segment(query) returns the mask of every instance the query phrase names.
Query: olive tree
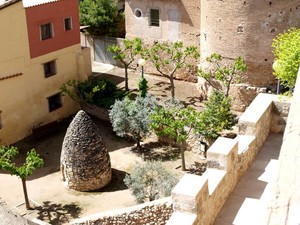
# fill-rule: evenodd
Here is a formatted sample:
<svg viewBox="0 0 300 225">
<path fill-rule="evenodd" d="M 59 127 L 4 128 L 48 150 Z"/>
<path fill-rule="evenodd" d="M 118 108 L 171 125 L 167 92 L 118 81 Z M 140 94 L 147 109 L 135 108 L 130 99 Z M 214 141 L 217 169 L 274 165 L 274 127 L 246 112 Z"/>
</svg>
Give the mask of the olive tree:
<svg viewBox="0 0 300 225">
<path fill-rule="evenodd" d="M 43 166 L 43 160 L 35 150 L 36 149 L 31 149 L 31 150 L 27 152 L 27 155 L 24 164 L 21 166 L 17 166 L 13 161 L 14 157 L 16 157 L 19 153 L 18 148 L 12 146 L 12 147 L 7 146 L 3 146 L 1 147 L 0 148 L 0 169 L 10 172 L 11 175 L 14 175 L 20 178 L 22 182 L 23 191 L 24 195 L 26 208 L 29 209 L 31 208 L 28 197 L 26 185 L 26 178 L 33 173 L 33 171 L 37 169 L 38 168 Z"/>
<path fill-rule="evenodd" d="M 127 91 L 129 90 L 128 83 L 128 69 L 130 65 L 134 62 L 136 56 L 140 54 L 143 50 L 142 45 L 142 40 L 139 38 L 135 38 L 133 39 L 124 39 L 122 43 L 119 45 L 112 45 L 108 46 L 107 51 L 111 52 L 114 56 L 113 57 L 114 59 L 119 61 L 123 64 L 125 71 L 125 90 Z"/>
<path fill-rule="evenodd" d="M 124 179 L 124 182 L 129 188 L 135 197 L 138 203 L 142 203 L 146 200 L 152 201 L 159 198 L 163 197 L 170 196 L 172 188 L 177 184 L 178 180 L 177 176 L 166 169 L 160 161 L 148 161 L 143 164 L 137 164 L 133 169 L 132 173 L 129 175 L 127 174 Z"/>
<path fill-rule="evenodd" d="M 153 112 L 157 104 L 155 98 L 152 96 L 148 95 L 145 97 L 137 96 L 135 100 L 130 100 L 129 98 L 125 98 L 122 100 L 116 100 L 109 113 L 109 115 L 112 125 L 113 129 L 117 135 L 122 137 L 128 134 L 132 136 L 136 143 L 139 150 L 141 147 L 140 143 L 143 137 L 148 134 L 151 120 L 150 116 Z"/>
<path fill-rule="evenodd" d="M 241 74 L 247 70 L 247 66 L 244 61 L 242 57 L 238 57 L 231 63 L 224 64 L 224 58 L 220 54 L 214 53 L 205 59 L 208 65 L 205 68 L 199 64 L 198 71 L 198 75 L 203 78 L 208 82 L 210 86 L 216 90 L 224 90 L 225 96 L 229 96 L 230 87 L 232 83 L 239 83 L 243 80 L 241 78 Z M 220 86 L 217 80 L 223 84 Z"/>
<path fill-rule="evenodd" d="M 290 88 L 293 88 L 295 85 L 298 71 L 300 63 L 300 28 L 291 28 L 286 32 L 282 33 L 275 37 L 272 44 L 273 50 L 275 57 L 275 61 L 273 65 L 274 75 L 279 79 L 283 86 Z"/>
<path fill-rule="evenodd" d="M 191 67 L 191 64 L 188 63 L 189 60 L 193 59 L 197 60 L 200 56 L 196 46 L 184 46 L 182 42 L 178 41 L 173 43 L 167 42 L 160 43 L 156 42 L 151 46 L 147 53 L 149 59 L 154 65 L 157 71 L 164 77 L 168 78 L 170 82 L 171 96 L 174 100 L 175 96 L 174 76 L 177 70 L 184 67 Z"/>
</svg>

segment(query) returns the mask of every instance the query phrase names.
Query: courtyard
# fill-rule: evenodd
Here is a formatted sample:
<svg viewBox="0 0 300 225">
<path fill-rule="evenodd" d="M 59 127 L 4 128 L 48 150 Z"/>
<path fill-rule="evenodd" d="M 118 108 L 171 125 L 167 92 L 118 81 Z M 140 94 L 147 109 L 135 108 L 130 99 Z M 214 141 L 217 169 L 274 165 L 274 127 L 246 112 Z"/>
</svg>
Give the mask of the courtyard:
<svg viewBox="0 0 300 225">
<path fill-rule="evenodd" d="M 1 171 L 0 196 L 9 206 L 13 207 L 19 212 L 31 218 L 37 218 L 51 224 L 63 224 L 68 223 L 74 219 L 101 212 L 136 205 L 135 199 L 126 186 L 123 181 L 126 173 L 130 173 L 134 166 L 145 159 L 150 160 L 160 160 L 164 161 L 164 165 L 177 173 L 179 177 L 183 175 L 180 166 L 181 159 L 179 149 L 168 145 L 163 145 L 156 140 L 154 136 L 147 137 L 143 144 L 144 148 L 142 152 L 135 149 L 134 142 L 117 137 L 114 133 L 109 122 L 92 118 L 98 127 L 107 149 L 110 155 L 112 168 L 112 180 L 108 185 L 100 190 L 92 192 L 78 192 L 65 188 L 61 179 L 60 166 L 60 155 L 63 139 L 67 128 L 72 119 L 72 117 L 60 122 L 56 130 L 52 133 L 39 138 L 31 136 L 15 144 L 19 149 L 21 153 L 18 162 L 23 162 L 26 150 L 27 151 L 34 147 L 44 160 L 44 167 L 37 170 L 32 176 L 28 177 L 27 184 L 28 193 L 30 201 L 34 205 L 34 209 L 30 211 L 25 210 L 23 193 L 21 180 L 5 172 Z M 176 81 L 176 96 L 188 105 L 192 105 L 199 109 L 202 105 L 201 100 L 197 96 L 198 93 L 194 83 L 190 83 L 182 81 Z M 161 77 L 146 75 L 150 87 L 149 92 L 161 99 L 167 98 L 169 93 L 168 85 L 168 81 Z M 95 73 L 94 76 L 98 78 L 107 78 L 120 86 L 124 85 L 123 78 L 123 70 L 119 68 L 114 68 L 109 73 L 99 74 Z M 191 152 L 185 152 L 187 167 L 188 169 L 195 161 L 202 162 L 199 154 Z M 130 89 L 134 92 L 137 87 L 139 73 L 135 71 L 131 71 L 129 78 Z"/>
</svg>

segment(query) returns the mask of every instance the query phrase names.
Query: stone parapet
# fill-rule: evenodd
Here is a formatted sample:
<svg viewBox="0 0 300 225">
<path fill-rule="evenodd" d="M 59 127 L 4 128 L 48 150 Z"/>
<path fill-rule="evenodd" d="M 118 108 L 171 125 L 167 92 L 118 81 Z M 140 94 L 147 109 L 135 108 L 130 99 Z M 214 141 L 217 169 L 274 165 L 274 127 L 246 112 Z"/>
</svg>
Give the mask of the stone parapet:
<svg viewBox="0 0 300 225">
<path fill-rule="evenodd" d="M 230 139 L 222 137 L 217 139 L 207 152 L 208 168 L 202 176 L 191 175 L 187 174 L 183 177 L 173 190 L 172 195 L 174 212 L 166 225 L 177 225 L 179 221 L 184 221 L 185 218 L 189 218 L 188 222 L 183 224 L 194 225 L 208 225 L 213 224 L 215 219 L 240 178 L 251 165 L 255 158 L 259 150 L 266 140 L 271 131 L 282 132 L 285 127 L 284 118 L 288 115 L 289 103 L 279 100 L 278 96 L 266 94 L 259 94 L 241 117 L 239 121 L 239 135 L 234 139 Z"/>
</svg>

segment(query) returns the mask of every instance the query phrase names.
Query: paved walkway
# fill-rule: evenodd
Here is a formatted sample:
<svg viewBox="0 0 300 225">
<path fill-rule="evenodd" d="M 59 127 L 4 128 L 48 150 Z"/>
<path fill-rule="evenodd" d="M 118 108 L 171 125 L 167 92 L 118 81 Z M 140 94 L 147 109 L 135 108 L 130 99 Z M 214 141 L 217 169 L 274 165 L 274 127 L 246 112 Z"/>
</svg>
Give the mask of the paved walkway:
<svg viewBox="0 0 300 225">
<path fill-rule="evenodd" d="M 258 154 L 255 160 L 250 168 L 240 180 L 224 205 L 215 222 L 214 225 L 261 225 L 266 224 L 265 220 L 268 213 L 268 206 L 272 196 L 271 195 L 273 191 L 273 184 L 277 176 L 278 170 L 278 159 L 282 141 L 282 134 L 270 134 L 267 140 Z"/>
</svg>

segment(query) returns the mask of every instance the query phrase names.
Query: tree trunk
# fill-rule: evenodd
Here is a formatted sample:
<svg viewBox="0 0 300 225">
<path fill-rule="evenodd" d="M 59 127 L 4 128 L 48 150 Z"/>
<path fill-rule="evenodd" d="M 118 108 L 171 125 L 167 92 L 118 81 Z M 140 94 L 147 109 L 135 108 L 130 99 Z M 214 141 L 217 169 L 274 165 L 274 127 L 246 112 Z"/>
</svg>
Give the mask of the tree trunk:
<svg viewBox="0 0 300 225">
<path fill-rule="evenodd" d="M 24 195 L 26 208 L 27 210 L 31 209 L 31 208 L 28 197 L 26 185 L 26 179 L 24 178 L 20 179 L 22 180 L 22 184 Z"/>
<path fill-rule="evenodd" d="M 169 78 L 170 82 L 171 94 L 172 99 L 176 98 L 175 97 L 175 88 L 173 76 L 170 76 Z"/>
<path fill-rule="evenodd" d="M 128 91 L 129 90 L 128 83 L 128 67 L 129 66 L 125 65 L 125 90 Z"/>
<path fill-rule="evenodd" d="M 181 158 L 181 167 L 182 171 L 185 171 L 186 169 L 185 162 L 185 158 L 184 153 L 185 149 L 183 143 L 180 144 Z"/>
</svg>

